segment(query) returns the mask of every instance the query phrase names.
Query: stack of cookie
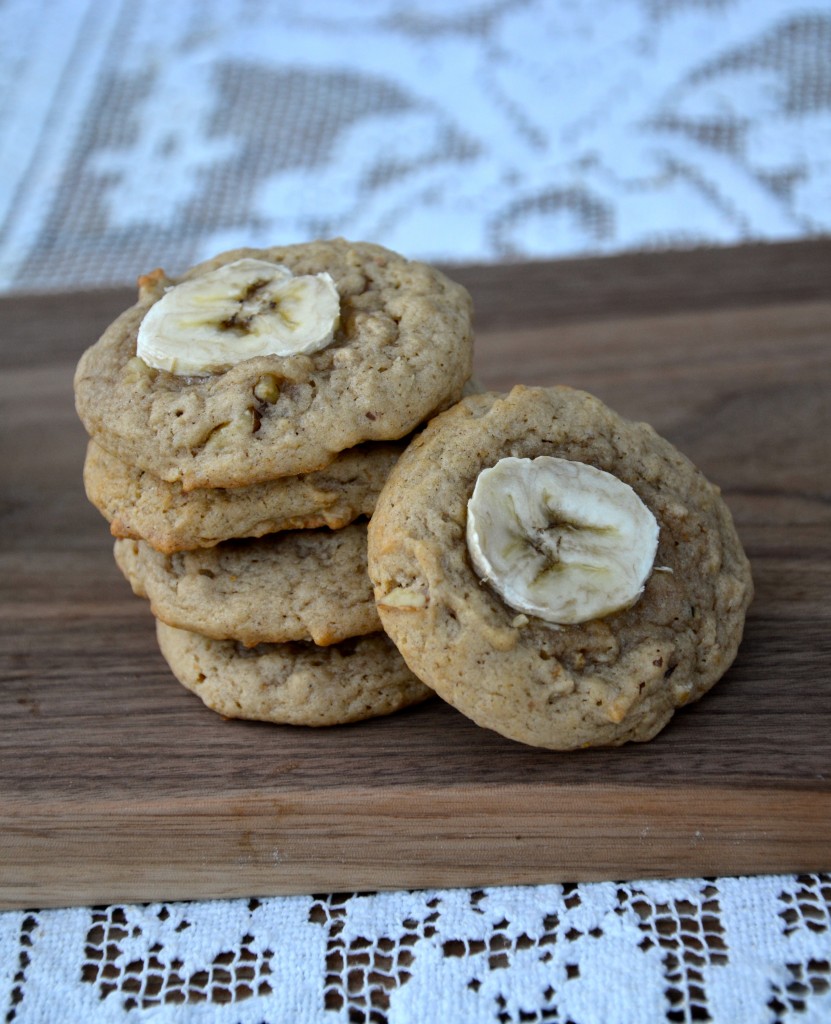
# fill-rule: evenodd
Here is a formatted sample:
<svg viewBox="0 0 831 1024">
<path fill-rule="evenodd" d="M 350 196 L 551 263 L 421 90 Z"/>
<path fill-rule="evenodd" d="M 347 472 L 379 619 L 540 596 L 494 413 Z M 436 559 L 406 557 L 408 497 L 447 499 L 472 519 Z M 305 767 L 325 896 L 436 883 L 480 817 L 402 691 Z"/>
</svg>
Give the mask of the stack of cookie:
<svg viewBox="0 0 831 1024">
<path fill-rule="evenodd" d="M 160 647 L 176 678 L 224 716 L 323 726 L 385 714 L 423 699 L 432 692 L 411 673 L 381 627 L 367 571 L 367 516 L 410 434 L 461 397 L 472 369 L 471 303 L 466 291 L 434 269 L 375 246 L 335 240 L 261 250 L 237 250 L 197 266 L 174 282 L 159 270 L 139 280 L 139 298 L 82 357 L 74 379 L 78 412 L 90 436 L 84 475 L 88 497 L 111 523 L 117 563 L 138 595 L 150 599 Z"/>
<path fill-rule="evenodd" d="M 664 727 L 678 708 L 708 692 L 735 658 L 753 588 L 749 565 L 719 490 L 650 426 L 624 420 L 591 395 L 565 388 L 515 388 L 507 395 L 471 394 L 471 298 L 443 274 L 376 246 L 335 241 L 226 253 L 171 281 L 159 270 L 140 280 L 139 302 L 118 319 L 79 362 L 75 382 L 78 411 L 91 436 L 84 477 L 89 497 L 111 523 L 117 563 L 137 594 L 150 600 L 162 651 L 177 679 L 223 716 L 327 726 L 388 713 L 436 694 L 481 725 L 526 744 L 562 750 L 648 740 Z"/>
</svg>

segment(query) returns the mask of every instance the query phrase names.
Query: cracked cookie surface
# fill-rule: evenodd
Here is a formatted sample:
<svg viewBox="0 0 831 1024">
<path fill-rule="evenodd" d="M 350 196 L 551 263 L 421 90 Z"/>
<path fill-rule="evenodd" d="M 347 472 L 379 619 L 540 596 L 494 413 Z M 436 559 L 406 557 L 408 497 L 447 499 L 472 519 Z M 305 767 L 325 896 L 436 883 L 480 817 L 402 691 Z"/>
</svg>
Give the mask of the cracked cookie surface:
<svg viewBox="0 0 831 1024">
<path fill-rule="evenodd" d="M 108 452 L 169 482 L 179 482 L 184 489 L 242 487 L 279 477 L 312 472 L 329 464 L 338 453 L 366 441 L 401 439 L 427 418 L 458 400 L 472 369 L 471 301 L 467 291 L 436 269 L 402 257 L 379 246 L 339 239 L 264 249 L 237 249 L 189 269 L 178 281 L 188 281 L 244 256 L 282 264 L 298 275 L 326 272 L 332 276 L 340 297 L 340 323 L 331 345 L 308 355 L 251 357 L 222 373 L 186 378 L 151 368 L 136 356 L 136 335 L 143 316 L 173 282 L 157 271 L 141 279 L 139 302 L 122 314 L 81 358 L 75 374 L 76 408 L 86 429 Z"/>
<path fill-rule="evenodd" d="M 157 638 L 162 653 L 176 678 L 208 707 L 226 717 L 314 727 L 331 726 L 386 715 L 421 702 L 434 695 L 409 670 L 387 635 L 380 633 L 349 640 L 324 648 L 302 643 L 264 644 L 248 649 L 231 641 L 213 640 L 157 621 Z"/>
<path fill-rule="evenodd" d="M 649 740 L 665 726 L 677 708 L 702 696 L 725 672 L 736 655 L 753 589 L 749 565 L 723 499 L 696 467 L 648 425 L 625 420 L 592 396 L 570 388 L 515 388 L 506 396 L 487 394 L 469 397 L 433 420 L 402 456 L 383 489 L 369 528 L 369 568 L 382 623 L 414 672 L 448 702 L 481 725 L 528 744 L 559 749 Z M 582 462 L 612 474 L 631 486 L 657 519 L 660 530 L 655 566 L 637 603 L 622 611 L 581 624 L 557 627 L 518 613 L 477 577 L 466 546 L 467 504 L 480 472 L 504 457 L 534 458 L 542 454 Z"/>
<path fill-rule="evenodd" d="M 117 540 L 114 546 L 115 560 L 137 595 L 148 598 L 154 615 L 166 623 L 219 639 L 234 639 L 249 647 L 260 643 L 310 640 L 322 646 L 381 630 L 366 566 L 366 523 L 354 523 L 337 532 L 324 529 L 286 532 L 252 540 L 228 541 L 211 548 L 167 555 L 156 551 L 143 541 Z"/>
</svg>

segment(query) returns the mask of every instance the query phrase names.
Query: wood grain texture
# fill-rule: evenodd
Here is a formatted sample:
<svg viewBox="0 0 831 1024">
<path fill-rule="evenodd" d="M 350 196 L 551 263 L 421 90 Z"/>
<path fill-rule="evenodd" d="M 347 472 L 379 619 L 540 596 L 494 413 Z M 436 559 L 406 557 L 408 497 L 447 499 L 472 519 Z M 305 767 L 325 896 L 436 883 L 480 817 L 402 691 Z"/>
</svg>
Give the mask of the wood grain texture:
<svg viewBox="0 0 831 1024">
<path fill-rule="evenodd" d="M 477 313 L 477 375 L 486 386 L 504 389 L 515 383 L 565 383 L 591 390 L 623 415 L 650 421 L 722 487 L 753 565 L 757 593 L 738 660 L 722 682 L 649 744 L 569 754 L 532 750 L 478 728 L 438 700 L 386 719 L 321 731 L 223 721 L 175 682 L 156 648 L 151 615 L 114 568 L 107 525 L 82 495 L 81 472 L 86 439 L 73 409 L 71 378 L 78 356 L 133 297 L 125 290 L 69 295 L 23 296 L 1 300 L 0 595 L 0 907 L 18 907 L 340 890 L 816 870 L 831 866 L 831 241 L 501 267 L 451 269 L 473 292 Z"/>
</svg>

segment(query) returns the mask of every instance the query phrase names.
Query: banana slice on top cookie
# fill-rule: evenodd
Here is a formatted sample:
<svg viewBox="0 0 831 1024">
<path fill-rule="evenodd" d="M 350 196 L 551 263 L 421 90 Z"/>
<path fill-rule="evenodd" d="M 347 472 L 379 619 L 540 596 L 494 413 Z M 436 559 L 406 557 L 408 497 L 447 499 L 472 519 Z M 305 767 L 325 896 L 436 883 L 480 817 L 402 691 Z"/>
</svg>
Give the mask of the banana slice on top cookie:
<svg viewBox="0 0 831 1024">
<path fill-rule="evenodd" d="M 481 725 L 526 744 L 562 750 L 652 739 L 668 722 L 677 708 L 704 695 L 735 659 L 753 589 L 749 565 L 723 499 L 696 467 L 648 425 L 624 420 L 591 395 L 568 388 L 515 388 L 507 395 L 473 395 L 433 420 L 400 458 L 382 491 L 369 527 L 368 563 L 381 621 L 413 672 L 449 703 Z"/>
<path fill-rule="evenodd" d="M 140 279 L 139 302 L 120 316 L 79 361 L 74 381 L 77 411 L 89 434 L 116 457 L 185 489 L 243 487 L 280 477 L 313 472 L 329 464 L 341 452 L 363 442 L 402 439 L 427 418 L 460 399 L 472 365 L 471 299 L 466 290 L 429 265 L 412 261 L 376 245 L 335 239 L 266 249 L 241 249 L 221 254 L 172 281 L 160 270 Z"/>
</svg>

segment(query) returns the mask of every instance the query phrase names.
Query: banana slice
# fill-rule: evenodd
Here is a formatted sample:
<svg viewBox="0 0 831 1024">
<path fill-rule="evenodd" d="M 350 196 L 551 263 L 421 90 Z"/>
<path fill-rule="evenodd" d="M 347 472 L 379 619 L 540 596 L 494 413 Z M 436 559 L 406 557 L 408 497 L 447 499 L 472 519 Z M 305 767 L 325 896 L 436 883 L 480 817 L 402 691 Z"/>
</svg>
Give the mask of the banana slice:
<svg viewBox="0 0 831 1024">
<path fill-rule="evenodd" d="M 659 528 L 654 516 L 631 488 L 616 477 L 587 464 L 546 456 L 534 459 L 506 458 L 480 473 L 468 505 L 467 544 L 476 571 L 512 608 L 558 625 L 575 624 L 608 615 L 632 605 L 640 597 L 656 556 Z"/>
<path fill-rule="evenodd" d="M 137 354 L 147 365 L 179 375 L 199 375 L 221 372 L 244 360 L 263 355 L 286 356 L 317 351 L 331 343 L 339 321 L 340 299 L 330 274 L 294 276 L 286 266 L 245 257 L 187 282 L 172 287 L 146 313 L 138 331 Z"/>
</svg>

